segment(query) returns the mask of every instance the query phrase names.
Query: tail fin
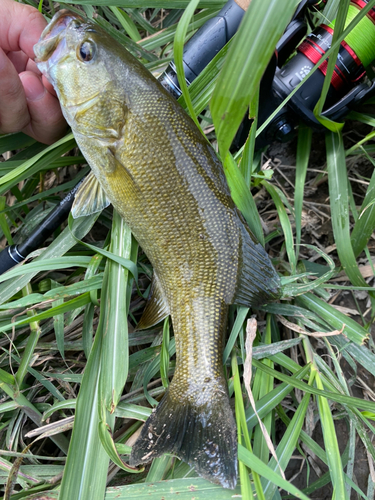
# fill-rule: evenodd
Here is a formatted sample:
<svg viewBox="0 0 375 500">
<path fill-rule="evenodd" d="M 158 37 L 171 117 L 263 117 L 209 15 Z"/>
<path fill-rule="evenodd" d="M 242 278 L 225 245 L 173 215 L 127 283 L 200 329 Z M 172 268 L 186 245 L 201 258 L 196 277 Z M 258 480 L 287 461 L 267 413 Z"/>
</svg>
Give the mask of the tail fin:
<svg viewBox="0 0 375 500">
<path fill-rule="evenodd" d="M 199 475 L 208 480 L 224 487 L 234 489 L 237 481 L 237 441 L 236 426 L 232 411 L 230 407 L 228 395 L 221 390 L 217 390 L 210 401 L 198 406 L 190 400 L 176 399 L 169 389 L 164 397 L 147 421 L 133 447 L 130 459 L 130 465 L 136 465 L 148 462 L 164 453 L 174 454 L 194 468 Z"/>
</svg>

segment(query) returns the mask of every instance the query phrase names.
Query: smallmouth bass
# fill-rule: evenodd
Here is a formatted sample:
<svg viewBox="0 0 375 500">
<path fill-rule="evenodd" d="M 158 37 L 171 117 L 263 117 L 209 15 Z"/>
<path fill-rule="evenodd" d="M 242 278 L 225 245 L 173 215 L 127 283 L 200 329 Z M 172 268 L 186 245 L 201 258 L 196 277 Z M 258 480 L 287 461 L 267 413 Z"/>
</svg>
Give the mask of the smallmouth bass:
<svg viewBox="0 0 375 500">
<path fill-rule="evenodd" d="M 279 297 L 280 284 L 278 276 L 262 246 L 256 241 L 232 200 L 221 164 L 214 151 L 185 112 L 143 65 L 97 25 L 72 12 L 64 10 L 56 14 L 34 48 L 38 67 L 55 87 L 65 117 L 71 127 L 77 142 L 92 171 L 78 190 L 72 210 L 74 217 L 91 214 L 111 203 L 127 223 L 152 264 L 154 272 L 150 295 L 138 328 L 147 328 L 157 323 L 170 314 L 176 342 L 176 367 L 174 376 L 162 400 L 146 422 L 130 456 L 131 465 L 146 463 L 166 452 L 174 454 L 194 467 L 199 475 L 226 488 L 234 488 L 237 480 L 237 446 L 236 425 L 230 405 L 222 364 L 222 352 L 230 304 L 257 305 Z"/>
</svg>

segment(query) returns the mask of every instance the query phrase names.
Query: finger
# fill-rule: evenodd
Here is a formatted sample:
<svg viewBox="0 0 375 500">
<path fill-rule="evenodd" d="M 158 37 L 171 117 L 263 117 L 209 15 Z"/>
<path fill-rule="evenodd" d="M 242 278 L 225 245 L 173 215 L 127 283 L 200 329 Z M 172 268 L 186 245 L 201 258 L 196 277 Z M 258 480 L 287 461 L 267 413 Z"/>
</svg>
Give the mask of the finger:
<svg viewBox="0 0 375 500">
<path fill-rule="evenodd" d="M 1 84 L 0 101 L 0 133 L 9 133 L 18 131 L 23 128 L 28 124 L 30 119 L 25 94 L 17 72 L 5 53 L 0 48 L 0 80 Z"/>
<path fill-rule="evenodd" d="M 50 94 L 57 97 L 57 95 L 53 86 L 47 79 L 43 74 L 42 78 L 43 84 Z"/>
<path fill-rule="evenodd" d="M 39 141 L 47 144 L 51 144 L 63 136 L 66 131 L 67 127 L 66 123 L 62 115 L 61 109 L 57 98 L 52 95 L 47 91 L 42 82 L 41 77 L 32 72 L 24 72 L 20 74 L 20 78 L 24 87 L 27 100 L 28 111 L 30 116 L 30 121 L 22 131 Z"/>
<path fill-rule="evenodd" d="M 9 52 L 7 55 L 8 59 L 11 61 L 17 72 L 18 73 L 25 71 L 29 60 L 31 60 L 29 58 L 24 52 L 20 51 L 15 51 L 17 52 Z"/>
<path fill-rule="evenodd" d="M 29 58 L 34 59 L 33 46 L 38 42 L 40 35 L 47 23 L 41 13 L 33 7 L 10 0 L 1 0 L 0 33 L 0 46 L 6 51 L 17 51 L 21 50 L 28 55 Z"/>
<path fill-rule="evenodd" d="M 33 60 L 29 59 L 28 60 L 26 66 L 22 71 L 31 71 L 41 76 L 41 73 L 38 68 L 36 64 Z"/>
</svg>

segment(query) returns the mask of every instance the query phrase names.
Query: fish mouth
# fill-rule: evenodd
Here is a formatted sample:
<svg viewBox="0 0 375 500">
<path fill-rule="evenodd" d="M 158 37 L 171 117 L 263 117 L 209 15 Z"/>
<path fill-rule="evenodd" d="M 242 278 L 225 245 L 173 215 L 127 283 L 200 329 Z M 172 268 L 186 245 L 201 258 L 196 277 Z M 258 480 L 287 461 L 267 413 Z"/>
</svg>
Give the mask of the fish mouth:
<svg viewBox="0 0 375 500">
<path fill-rule="evenodd" d="M 46 62 L 56 50 L 62 38 L 63 33 L 73 24 L 77 27 L 84 22 L 84 18 L 77 14 L 65 9 L 63 9 L 57 13 L 46 27 L 42 33 L 38 43 L 34 45 L 35 61 L 37 64 Z"/>
</svg>

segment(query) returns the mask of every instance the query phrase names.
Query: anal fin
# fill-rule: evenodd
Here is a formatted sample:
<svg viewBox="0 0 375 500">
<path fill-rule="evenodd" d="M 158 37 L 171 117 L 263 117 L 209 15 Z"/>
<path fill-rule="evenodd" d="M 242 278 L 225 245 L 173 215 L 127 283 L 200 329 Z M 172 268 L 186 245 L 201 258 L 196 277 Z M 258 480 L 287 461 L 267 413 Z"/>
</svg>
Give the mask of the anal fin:
<svg viewBox="0 0 375 500">
<path fill-rule="evenodd" d="M 161 321 L 169 315 L 169 306 L 166 297 L 159 279 L 154 271 L 152 280 L 151 287 L 146 306 L 143 313 L 141 318 L 137 325 L 137 330 L 142 330 L 151 327 L 155 325 Z"/>
<path fill-rule="evenodd" d="M 86 216 L 100 211 L 109 206 L 110 202 L 101 186 L 92 171 L 90 172 L 79 187 L 75 195 L 75 199 L 71 210 L 73 218 L 77 218 L 82 216 Z"/>
</svg>

